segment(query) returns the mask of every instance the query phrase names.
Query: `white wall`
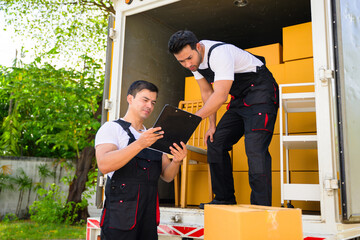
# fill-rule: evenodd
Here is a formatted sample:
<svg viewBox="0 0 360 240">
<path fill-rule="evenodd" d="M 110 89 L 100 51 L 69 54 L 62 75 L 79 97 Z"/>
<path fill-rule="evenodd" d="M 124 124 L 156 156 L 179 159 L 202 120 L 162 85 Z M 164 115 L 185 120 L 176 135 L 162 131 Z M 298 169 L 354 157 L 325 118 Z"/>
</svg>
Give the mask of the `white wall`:
<svg viewBox="0 0 360 240">
<path fill-rule="evenodd" d="M 56 164 L 56 159 L 45 158 L 27 157 L 0 157 L 0 168 L 4 165 L 8 165 L 12 171 L 11 175 L 14 177 L 18 175 L 18 171 L 21 167 L 27 175 L 31 178 L 34 184 L 40 181 L 38 166 L 45 164 L 47 165 L 49 170 L 56 172 L 55 178 L 51 177 L 46 178 L 46 183 L 54 183 L 60 186 L 60 190 L 64 192 L 64 196 L 67 197 L 68 193 L 68 185 L 64 185 L 60 180 L 63 176 L 69 175 L 73 176 L 74 170 L 61 167 L 60 164 Z M 0 220 L 6 213 L 15 213 L 18 202 L 20 192 L 17 185 L 14 185 L 15 189 L 13 190 L 2 189 L 0 196 Z M 20 217 L 26 213 L 26 207 L 28 199 L 28 190 L 25 190 L 21 206 Z M 36 194 L 33 188 L 30 194 L 30 205 L 32 204 L 35 198 Z M 70 163 L 75 170 L 75 164 L 70 162 Z"/>
</svg>

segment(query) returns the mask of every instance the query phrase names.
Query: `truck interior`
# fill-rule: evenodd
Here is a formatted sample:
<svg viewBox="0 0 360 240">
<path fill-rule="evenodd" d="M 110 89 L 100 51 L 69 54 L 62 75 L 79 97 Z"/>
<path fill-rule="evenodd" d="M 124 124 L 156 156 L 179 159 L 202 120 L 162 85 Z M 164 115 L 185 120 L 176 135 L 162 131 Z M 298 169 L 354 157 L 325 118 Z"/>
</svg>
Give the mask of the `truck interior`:
<svg viewBox="0 0 360 240">
<path fill-rule="evenodd" d="M 310 0 L 291 1 L 285 0 L 276 0 L 272 1 L 262 0 L 183 0 L 177 2 L 126 17 L 125 42 L 123 65 L 122 96 L 124 96 L 132 80 L 143 79 L 154 82 L 159 88 L 159 95 L 156 108 L 152 116 L 144 123 L 150 128 L 165 103 L 177 106 L 186 94 L 185 79 L 193 75 L 183 68 L 167 50 L 167 41 L 174 32 L 184 29 L 193 31 L 199 39 L 217 40 L 233 44 L 243 49 L 254 48 L 274 44 L 283 45 L 283 28 L 311 22 L 311 13 Z M 234 157 L 234 174 L 235 182 L 242 182 L 240 187 L 235 190 L 247 189 L 243 195 L 237 196 L 238 202 L 248 204 L 250 200 L 250 196 L 246 168 L 246 155 L 241 152 L 242 163 L 238 166 Z M 205 199 L 194 195 L 202 195 L 200 188 L 207 190 L 207 186 L 203 187 L 199 186 L 201 176 L 207 177 L 202 168 L 189 170 L 195 177 L 194 183 L 189 184 L 198 190 L 189 190 L 187 204 L 195 206 Z M 312 167 L 302 167 L 306 162 L 292 168 L 293 179 L 300 179 L 299 181 L 318 178 L 316 159 Z M 160 182 L 159 192 L 160 198 L 160 203 L 174 203 L 173 183 L 168 184 Z M 319 202 L 292 201 L 292 205 L 314 214 L 319 214 L 320 208 Z M 274 170 L 273 181 L 273 194 L 277 195 L 273 206 L 280 206 L 279 171 L 278 167 Z M 273 140 L 273 165 L 279 161 L 279 134 L 275 132 Z M 121 101 L 120 116 L 124 116 L 126 109 L 126 103 Z M 295 152 L 291 154 L 303 156 L 300 158 L 309 158 L 309 153 Z M 301 129 L 297 132 L 316 132 L 316 127 L 311 129 Z M 316 158 L 316 151 L 311 149 L 311 158 Z M 303 65 L 299 64 L 296 69 L 301 70 Z M 310 82 L 314 79 L 309 79 L 304 82 Z"/>
</svg>

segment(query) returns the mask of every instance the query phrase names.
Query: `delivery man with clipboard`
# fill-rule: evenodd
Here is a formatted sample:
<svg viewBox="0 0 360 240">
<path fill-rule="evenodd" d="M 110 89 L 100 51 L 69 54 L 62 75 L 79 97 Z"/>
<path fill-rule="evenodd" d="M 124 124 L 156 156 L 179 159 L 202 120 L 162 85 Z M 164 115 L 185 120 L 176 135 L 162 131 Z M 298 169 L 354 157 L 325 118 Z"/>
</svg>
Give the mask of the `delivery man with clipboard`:
<svg viewBox="0 0 360 240">
<path fill-rule="evenodd" d="M 106 122 L 98 131 L 95 139 L 96 157 L 99 170 L 108 177 L 106 182 L 105 193 L 105 203 L 101 218 L 101 239 L 113 240 L 158 240 L 157 227 L 159 223 L 159 203 L 157 186 L 159 177 L 168 182 L 172 181 L 178 172 L 180 164 L 187 152 L 185 144 L 181 142 L 181 146 L 174 144 L 170 148 L 173 157 L 172 162 L 163 152 L 148 149 L 152 144 L 163 137 L 161 127 L 145 129 L 143 122 L 152 113 L 158 94 L 158 89 L 154 84 L 144 81 L 135 81 L 130 87 L 127 94 L 128 110 L 124 117 L 112 122 Z"/>
</svg>

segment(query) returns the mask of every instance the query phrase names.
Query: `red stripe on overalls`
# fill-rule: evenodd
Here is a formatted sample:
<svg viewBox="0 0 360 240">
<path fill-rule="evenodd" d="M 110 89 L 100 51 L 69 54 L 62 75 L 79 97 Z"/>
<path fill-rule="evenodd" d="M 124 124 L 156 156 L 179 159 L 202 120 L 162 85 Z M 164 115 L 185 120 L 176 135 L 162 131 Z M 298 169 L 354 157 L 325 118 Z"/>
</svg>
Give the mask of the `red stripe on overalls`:
<svg viewBox="0 0 360 240">
<path fill-rule="evenodd" d="M 159 225 L 160 221 L 160 216 L 159 201 L 159 197 L 157 192 L 157 197 L 156 212 L 156 219 L 157 227 Z"/>
<path fill-rule="evenodd" d="M 235 99 L 235 97 L 231 95 L 231 99 L 226 108 L 228 110 L 229 110 L 231 102 L 231 101 Z"/>
<path fill-rule="evenodd" d="M 135 226 L 137 221 L 137 215 L 139 203 L 140 188 L 140 183 L 139 186 L 138 194 L 137 203 L 135 216 L 135 220 L 134 225 L 128 230 L 132 230 Z"/>
<path fill-rule="evenodd" d="M 101 228 L 103 225 L 103 224 L 106 212 L 106 208 L 104 208 L 104 210 L 100 224 Z"/>
</svg>

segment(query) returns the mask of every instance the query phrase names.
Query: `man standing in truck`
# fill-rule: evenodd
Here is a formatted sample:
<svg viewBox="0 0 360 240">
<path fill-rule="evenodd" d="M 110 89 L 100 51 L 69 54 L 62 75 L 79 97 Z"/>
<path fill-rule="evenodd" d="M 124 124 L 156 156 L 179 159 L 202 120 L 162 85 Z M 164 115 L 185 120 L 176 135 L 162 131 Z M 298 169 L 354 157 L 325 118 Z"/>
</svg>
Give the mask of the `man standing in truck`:
<svg viewBox="0 0 360 240">
<path fill-rule="evenodd" d="M 168 43 L 168 51 L 172 53 L 182 66 L 190 70 L 193 74 L 200 88 L 202 99 L 205 105 L 195 114 L 203 118 L 209 117 L 210 122 L 209 129 L 205 135 L 205 140 L 207 144 L 207 155 L 210 168 L 212 187 L 215 198 L 207 204 L 236 204 L 231 161 L 228 153 L 241 137 L 245 135 L 245 146 L 249 169 L 249 181 L 252 192 L 250 198 L 251 204 L 271 206 L 272 194 L 271 167 L 271 157 L 267 148 L 271 141 L 278 108 L 278 86 L 274 78 L 265 65 L 264 57 L 255 56 L 233 45 L 215 41 L 205 40 L 199 41 L 191 31 L 181 30 L 171 36 Z M 228 98 L 229 93 L 232 99 L 227 107 L 227 111 L 216 126 L 216 112 Z M 201 203 L 199 207 L 203 209 L 205 203 Z"/>
<path fill-rule="evenodd" d="M 161 127 L 145 129 L 143 122 L 152 113 L 158 94 L 158 88 L 152 83 L 145 81 L 135 81 L 130 87 L 127 94 L 128 110 L 124 117 L 112 122 L 106 122 L 98 131 L 95 139 L 96 157 L 99 170 L 108 177 L 106 182 L 105 193 L 106 199 L 100 222 L 102 239 L 111 240 L 141 240 L 145 239 L 158 240 L 157 229 L 159 218 L 158 180 L 160 176 L 167 183 L 172 181 L 178 172 L 180 164 L 187 152 L 185 144 L 181 142 L 181 147 L 174 143 L 170 148 L 173 158 L 171 162 L 166 154 L 147 148 L 164 136 Z"/>
</svg>

